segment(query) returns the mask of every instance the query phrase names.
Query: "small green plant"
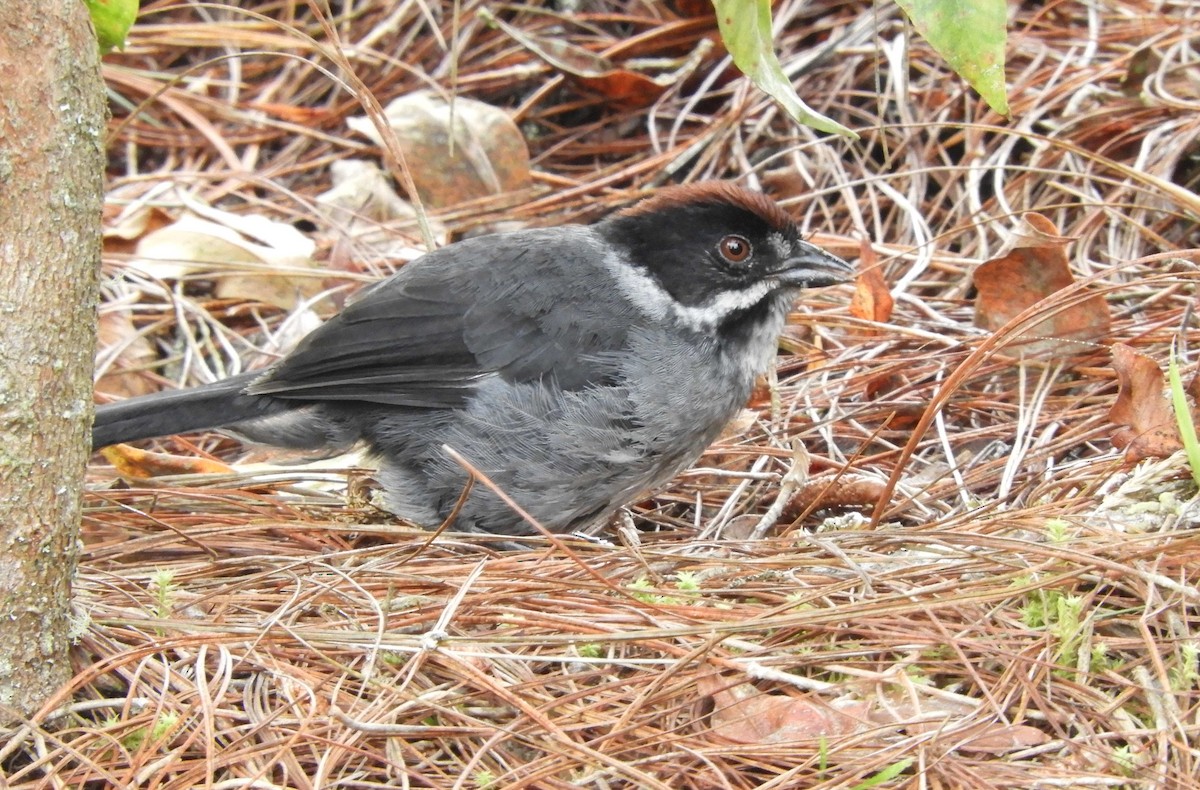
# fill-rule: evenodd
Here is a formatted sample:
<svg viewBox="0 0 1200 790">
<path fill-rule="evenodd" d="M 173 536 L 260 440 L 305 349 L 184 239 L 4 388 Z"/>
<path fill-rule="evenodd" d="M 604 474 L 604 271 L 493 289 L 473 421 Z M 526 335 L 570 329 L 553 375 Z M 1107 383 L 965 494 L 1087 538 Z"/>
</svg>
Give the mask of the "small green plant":
<svg viewBox="0 0 1200 790">
<path fill-rule="evenodd" d="M 626 589 L 630 591 L 634 598 L 645 603 L 650 603 L 660 605 L 681 605 L 688 602 L 688 598 L 664 595 L 660 593 L 649 592 L 656 589 L 649 579 L 642 577 L 627 585 Z M 696 595 L 700 589 L 699 579 L 696 574 L 689 572 L 679 572 L 674 583 L 675 588 L 690 597 Z"/>
<path fill-rule="evenodd" d="M 1062 595 L 1060 591 L 1039 589 L 1031 592 L 1019 610 L 1021 621 L 1028 627 L 1034 629 L 1040 629 L 1045 627 L 1051 618 L 1050 614 L 1057 598 Z M 1036 583 L 1036 576 L 1023 576 L 1014 580 L 1012 586 L 1017 587 L 1024 587 Z"/>
<path fill-rule="evenodd" d="M 809 592 L 804 590 L 797 590 L 787 595 L 786 600 L 790 605 L 790 609 L 796 612 L 809 611 L 816 608 L 812 603 L 807 600 L 809 596 Z"/>
<path fill-rule="evenodd" d="M 575 646 L 578 655 L 583 658 L 595 659 L 600 658 L 604 655 L 604 651 L 602 645 L 598 643 L 587 643 Z"/>
<path fill-rule="evenodd" d="M 641 577 L 626 586 L 626 589 L 630 591 L 632 595 L 635 599 L 644 603 L 656 603 L 661 601 L 662 596 L 649 591 L 654 589 L 653 585 L 647 577 Z"/>
<path fill-rule="evenodd" d="M 154 613 L 156 617 L 166 618 L 171 616 L 174 605 L 174 599 L 178 589 L 174 582 L 174 572 L 169 570 L 157 570 L 150 579 L 150 589 L 154 596 Z"/>
<path fill-rule="evenodd" d="M 1086 630 L 1083 615 L 1084 597 L 1068 595 L 1058 590 L 1046 589 L 1035 591 L 1020 609 L 1021 619 L 1030 628 L 1047 630 L 1058 646 L 1053 661 L 1064 671 L 1074 671 L 1078 666 L 1079 653 Z"/>
<path fill-rule="evenodd" d="M 903 671 L 913 685 L 931 686 L 934 683 L 925 670 L 925 669 L 915 664 L 910 664 L 905 666 Z"/>
<path fill-rule="evenodd" d="M 646 576 L 642 577 L 630 585 L 626 586 L 635 598 L 644 604 L 657 604 L 661 606 L 672 606 L 684 603 L 681 599 L 650 591 L 655 588 L 653 584 Z"/>
<path fill-rule="evenodd" d="M 932 646 L 921 651 L 921 659 L 931 662 L 937 662 L 949 660 L 954 657 L 955 653 L 949 645 L 942 644 Z"/>
<path fill-rule="evenodd" d="M 476 771 L 472 778 L 476 787 L 480 790 L 488 790 L 495 786 L 496 778 L 494 774 L 488 769 L 484 768 Z"/>
<path fill-rule="evenodd" d="M 1112 759 L 1119 771 L 1124 775 L 1128 777 L 1133 777 L 1137 766 L 1134 752 L 1131 746 L 1127 745 L 1117 747 L 1113 748 L 1112 755 Z"/>
<path fill-rule="evenodd" d="M 1082 614 L 1085 600 L 1080 596 L 1060 595 L 1055 603 L 1053 619 L 1048 625 L 1049 631 L 1059 645 L 1054 662 L 1065 669 L 1073 670 L 1078 666 L 1079 652 L 1084 633 Z"/>
<path fill-rule="evenodd" d="M 131 731 L 121 738 L 121 742 L 125 749 L 131 752 L 139 750 L 146 740 L 147 728 L 140 727 Z"/>
<path fill-rule="evenodd" d="M 1097 642 L 1092 645 L 1090 653 L 1090 667 L 1093 672 L 1100 672 L 1108 670 L 1117 670 L 1119 667 L 1119 663 L 1115 657 L 1111 654 L 1109 646 L 1103 642 Z"/>
<path fill-rule="evenodd" d="M 158 570 L 150 577 L 149 589 L 154 599 L 152 612 L 157 619 L 168 619 L 172 616 L 179 587 L 174 583 L 174 572 L 169 570 Z"/>
<path fill-rule="evenodd" d="M 853 786 L 851 790 L 868 790 L 879 786 L 895 778 L 908 769 L 914 763 L 914 758 L 906 758 L 893 764 L 882 770 L 873 776 Z"/>
<path fill-rule="evenodd" d="M 1194 483 L 1200 488 L 1200 440 L 1197 436 L 1191 413 L 1190 407 L 1180 374 L 1175 342 L 1173 340 L 1168 364 L 1169 387 L 1177 425 Z"/>
<path fill-rule="evenodd" d="M 1192 642 L 1182 644 L 1179 650 L 1179 663 L 1169 671 L 1170 683 L 1172 690 L 1178 693 L 1189 692 L 1200 686 L 1200 666 L 1197 661 L 1200 657 L 1200 645 Z"/>
<path fill-rule="evenodd" d="M 1047 539 L 1052 545 L 1061 545 L 1067 543 L 1072 537 L 1071 524 L 1063 519 L 1055 518 L 1047 519 L 1045 526 L 1045 531 Z"/>
<path fill-rule="evenodd" d="M 181 719 L 178 713 L 172 711 L 162 713 L 149 728 L 143 727 L 136 728 L 121 739 L 122 743 L 128 751 L 136 751 L 143 747 L 147 742 L 155 743 L 167 737 L 175 728 Z"/>
</svg>

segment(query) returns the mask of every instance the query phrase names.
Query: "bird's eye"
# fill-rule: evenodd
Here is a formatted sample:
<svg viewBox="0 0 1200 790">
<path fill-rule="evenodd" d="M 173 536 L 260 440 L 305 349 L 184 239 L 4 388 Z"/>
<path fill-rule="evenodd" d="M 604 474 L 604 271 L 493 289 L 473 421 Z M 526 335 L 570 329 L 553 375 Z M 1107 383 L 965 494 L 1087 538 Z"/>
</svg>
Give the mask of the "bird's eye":
<svg viewBox="0 0 1200 790">
<path fill-rule="evenodd" d="M 752 251 L 752 246 L 747 239 L 739 235 L 730 234 L 722 238 L 718 245 L 718 251 L 721 257 L 727 262 L 737 264 L 745 262 L 750 256 Z"/>
</svg>

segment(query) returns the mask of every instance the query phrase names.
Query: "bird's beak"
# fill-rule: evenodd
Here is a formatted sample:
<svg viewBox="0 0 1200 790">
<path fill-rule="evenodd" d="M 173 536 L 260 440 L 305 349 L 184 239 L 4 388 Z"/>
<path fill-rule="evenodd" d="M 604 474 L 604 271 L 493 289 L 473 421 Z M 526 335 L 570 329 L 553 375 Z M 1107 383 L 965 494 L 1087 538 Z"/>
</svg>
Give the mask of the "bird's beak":
<svg viewBox="0 0 1200 790">
<path fill-rule="evenodd" d="M 795 287 L 812 288 L 825 287 L 849 281 L 854 277 L 854 268 L 843 260 L 808 242 L 796 241 L 792 255 L 787 258 L 775 276 L 786 285 Z"/>
</svg>

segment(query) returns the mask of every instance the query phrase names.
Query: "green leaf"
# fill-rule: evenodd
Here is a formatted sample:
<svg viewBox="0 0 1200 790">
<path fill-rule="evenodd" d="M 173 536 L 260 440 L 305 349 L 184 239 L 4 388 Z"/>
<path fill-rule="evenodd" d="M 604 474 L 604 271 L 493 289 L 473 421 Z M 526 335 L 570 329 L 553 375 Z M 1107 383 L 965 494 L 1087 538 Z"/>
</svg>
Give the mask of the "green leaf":
<svg viewBox="0 0 1200 790">
<path fill-rule="evenodd" d="M 770 0 L 713 0 L 721 37 L 735 64 L 758 88 L 774 98 L 796 121 L 828 133 L 835 133 L 855 139 L 859 136 L 847 128 L 811 109 L 801 100 L 785 74 L 774 51 L 771 27 Z"/>
<path fill-rule="evenodd" d="M 138 0 L 84 0 L 92 19 L 102 54 L 115 48 L 123 49 L 126 37 L 138 13 Z"/>
<path fill-rule="evenodd" d="M 873 776 L 855 785 L 852 790 L 866 790 L 877 787 L 895 778 L 908 769 L 914 763 L 914 758 L 905 758 L 893 764 L 882 770 Z"/>
<path fill-rule="evenodd" d="M 1189 405 L 1179 369 L 1175 340 L 1173 340 L 1168 365 L 1169 388 L 1177 425 L 1194 482 L 1200 487 L 1200 440 L 1197 436 Z"/>
<path fill-rule="evenodd" d="M 960 76 L 964 78 L 984 99 L 993 110 L 1003 115 L 1009 115 L 1005 82 L 1006 0 L 897 0 L 917 30 Z"/>
</svg>

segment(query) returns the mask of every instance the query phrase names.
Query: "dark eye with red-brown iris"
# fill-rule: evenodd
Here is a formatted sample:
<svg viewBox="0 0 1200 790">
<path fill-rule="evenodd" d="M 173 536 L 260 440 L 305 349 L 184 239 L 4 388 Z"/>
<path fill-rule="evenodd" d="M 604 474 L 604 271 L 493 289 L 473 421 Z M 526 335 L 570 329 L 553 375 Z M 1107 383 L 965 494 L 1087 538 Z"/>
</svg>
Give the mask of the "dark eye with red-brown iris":
<svg viewBox="0 0 1200 790">
<path fill-rule="evenodd" d="M 744 262 L 751 256 L 752 246 L 747 239 L 739 235 L 730 234 L 722 238 L 718 245 L 717 250 L 723 259 L 730 263 L 739 264 Z"/>
</svg>

